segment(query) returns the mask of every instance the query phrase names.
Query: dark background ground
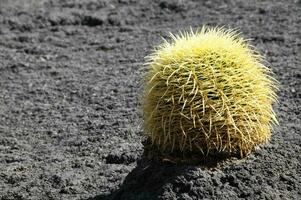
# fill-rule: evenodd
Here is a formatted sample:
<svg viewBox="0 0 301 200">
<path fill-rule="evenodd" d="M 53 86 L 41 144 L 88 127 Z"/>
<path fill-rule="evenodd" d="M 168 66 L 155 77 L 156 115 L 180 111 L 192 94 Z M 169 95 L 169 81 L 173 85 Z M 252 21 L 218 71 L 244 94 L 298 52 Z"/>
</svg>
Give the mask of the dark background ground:
<svg viewBox="0 0 301 200">
<path fill-rule="evenodd" d="M 301 2 L 296 0 L 270 1 L 197 1 L 180 0 L 170 1 L 158 0 L 154 1 L 138 0 L 101 1 L 57 0 L 48 1 L 30 0 L 0 0 L 0 199 L 142 199 L 237 199 L 241 198 L 254 199 L 301 199 L 301 90 Z M 275 106 L 280 124 L 274 131 L 271 142 L 242 161 L 235 160 L 225 166 L 208 169 L 192 166 L 176 166 L 169 164 L 159 164 L 142 158 L 143 152 L 141 118 L 139 111 L 138 97 L 141 90 L 142 64 L 146 55 L 161 41 L 160 36 L 166 36 L 169 31 L 175 32 L 191 26 L 195 28 L 204 24 L 239 28 L 245 36 L 253 38 L 252 42 L 267 58 L 281 84 L 279 95 L 279 104 Z"/>
</svg>

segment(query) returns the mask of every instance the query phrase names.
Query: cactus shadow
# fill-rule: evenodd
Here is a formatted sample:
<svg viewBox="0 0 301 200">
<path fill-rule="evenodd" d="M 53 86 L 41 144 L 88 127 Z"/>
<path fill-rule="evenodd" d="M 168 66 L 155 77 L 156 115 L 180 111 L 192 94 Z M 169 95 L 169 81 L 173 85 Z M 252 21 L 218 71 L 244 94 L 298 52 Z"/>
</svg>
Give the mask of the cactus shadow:
<svg viewBox="0 0 301 200">
<path fill-rule="evenodd" d="M 177 164 L 166 161 L 159 161 L 154 159 L 150 159 L 148 154 L 147 156 L 145 151 L 141 159 L 137 161 L 137 165 L 127 176 L 122 184 L 118 190 L 114 191 L 109 194 L 96 196 L 86 200 L 119 200 L 123 199 L 132 200 L 149 200 L 158 199 L 165 192 L 167 184 L 174 184 L 176 179 L 181 176 L 196 170 L 210 170 L 222 165 L 230 160 L 233 156 L 223 154 L 221 155 L 207 156 L 201 160 L 198 164 Z"/>
</svg>

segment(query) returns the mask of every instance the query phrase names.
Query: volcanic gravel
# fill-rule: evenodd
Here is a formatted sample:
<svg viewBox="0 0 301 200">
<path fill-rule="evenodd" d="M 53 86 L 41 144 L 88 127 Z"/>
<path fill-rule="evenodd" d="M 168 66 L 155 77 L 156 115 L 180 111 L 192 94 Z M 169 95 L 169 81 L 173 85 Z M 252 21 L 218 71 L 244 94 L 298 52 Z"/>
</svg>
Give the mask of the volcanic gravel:
<svg viewBox="0 0 301 200">
<path fill-rule="evenodd" d="M 166 200 L 227 199 L 301 199 L 301 4 L 301 0 L 259 1 L 230 0 L 226 1 L 168 0 L 108 0 L 104 1 L 90 0 L 0 0 L 0 199 L 67 199 L 99 200 L 108 199 L 141 200 L 162 199 Z M 280 82 L 279 103 L 274 106 L 280 124 L 274 128 L 271 141 L 244 159 L 233 158 L 225 161 L 217 161 L 212 165 L 176 165 L 172 163 L 155 161 L 145 156 L 143 146 L 144 137 L 139 99 L 142 91 L 142 77 L 145 72 L 144 57 L 152 52 L 153 47 L 162 42 L 161 36 L 168 39 L 169 32 L 175 33 L 180 30 L 194 29 L 203 25 L 220 26 L 239 29 L 245 38 L 252 38 L 251 43 L 265 56 L 275 74 L 275 78 Z"/>
</svg>

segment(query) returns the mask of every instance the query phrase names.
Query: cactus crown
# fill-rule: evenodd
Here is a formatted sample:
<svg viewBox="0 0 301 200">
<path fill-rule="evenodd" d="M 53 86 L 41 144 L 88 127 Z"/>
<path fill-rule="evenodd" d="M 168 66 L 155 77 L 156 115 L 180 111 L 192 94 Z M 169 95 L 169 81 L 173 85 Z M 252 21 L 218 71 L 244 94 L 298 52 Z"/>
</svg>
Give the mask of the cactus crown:
<svg viewBox="0 0 301 200">
<path fill-rule="evenodd" d="M 246 40 L 240 37 L 236 31 L 219 28 L 212 28 L 204 27 L 197 31 L 183 32 L 178 35 L 170 34 L 171 42 L 165 40 L 147 59 L 148 71 L 145 78 L 145 87 L 142 104 L 143 108 L 144 128 L 153 146 L 157 147 L 162 152 L 171 152 L 175 151 L 188 152 L 197 151 L 206 154 L 214 151 L 223 152 L 239 152 L 243 156 L 247 155 L 256 145 L 266 142 L 270 137 L 271 127 L 277 121 L 271 105 L 276 100 L 277 81 L 271 77 L 272 73 L 264 64 L 263 59 Z"/>
</svg>

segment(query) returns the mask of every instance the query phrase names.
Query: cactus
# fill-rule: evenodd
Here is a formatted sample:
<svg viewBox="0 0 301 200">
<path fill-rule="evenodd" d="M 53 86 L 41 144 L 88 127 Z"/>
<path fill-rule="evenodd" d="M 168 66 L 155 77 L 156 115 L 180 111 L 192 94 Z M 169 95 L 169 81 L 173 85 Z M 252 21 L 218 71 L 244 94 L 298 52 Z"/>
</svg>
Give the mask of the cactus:
<svg viewBox="0 0 301 200">
<path fill-rule="evenodd" d="M 170 34 L 171 42 L 166 41 L 155 49 L 153 53 L 147 57 L 146 65 L 148 70 L 145 76 L 145 85 L 142 100 L 144 127 L 152 147 L 156 147 L 159 151 L 164 153 L 179 152 L 187 153 L 192 152 L 200 152 L 204 155 L 215 152 L 239 153 L 242 157 L 247 155 L 258 145 L 267 142 L 271 136 L 271 129 L 277 121 L 272 105 L 276 100 L 277 82 L 272 76 L 271 70 L 265 66 L 264 58 L 244 39 L 235 31 L 222 28 L 212 28 L 204 27 L 196 31 L 181 32 L 177 35 Z"/>
</svg>

